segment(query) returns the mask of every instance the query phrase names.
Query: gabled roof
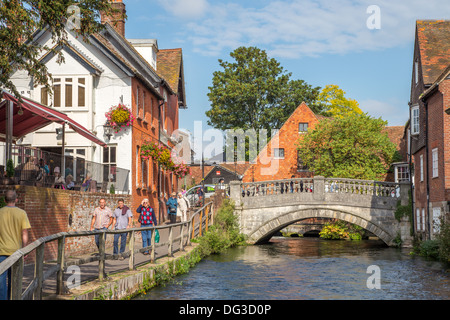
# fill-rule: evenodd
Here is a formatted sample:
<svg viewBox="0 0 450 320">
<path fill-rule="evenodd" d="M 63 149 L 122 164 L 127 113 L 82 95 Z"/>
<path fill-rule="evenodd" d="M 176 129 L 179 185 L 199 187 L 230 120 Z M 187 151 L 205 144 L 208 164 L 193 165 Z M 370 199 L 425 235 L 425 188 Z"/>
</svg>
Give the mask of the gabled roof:
<svg viewBox="0 0 450 320">
<path fill-rule="evenodd" d="M 445 80 L 450 78 L 450 64 L 442 73 L 437 79 L 425 92 L 421 94 L 420 99 L 425 100 L 431 95 L 431 93 L 435 91 L 439 86 L 441 82 Z"/>
<path fill-rule="evenodd" d="M 71 56 L 81 64 L 92 74 L 99 76 L 104 70 L 103 70 L 97 65 L 88 57 L 72 44 L 71 45 L 68 41 L 64 41 L 64 44 L 54 47 L 40 58 L 39 61 L 45 64 L 50 60 L 56 55 L 56 51 L 64 50 Z"/>
<path fill-rule="evenodd" d="M 433 84 L 442 73 L 450 64 L 450 20 L 418 20 L 416 23 L 417 38 L 420 52 L 420 57 L 422 68 L 422 73 L 425 86 Z"/>
<path fill-rule="evenodd" d="M 184 92 L 184 73 L 183 69 L 182 48 L 177 48 L 175 49 L 160 49 L 157 54 L 157 71 L 161 77 L 165 79 L 176 95 L 177 93 L 181 102 L 179 106 L 186 107 L 186 104 Z"/>
</svg>

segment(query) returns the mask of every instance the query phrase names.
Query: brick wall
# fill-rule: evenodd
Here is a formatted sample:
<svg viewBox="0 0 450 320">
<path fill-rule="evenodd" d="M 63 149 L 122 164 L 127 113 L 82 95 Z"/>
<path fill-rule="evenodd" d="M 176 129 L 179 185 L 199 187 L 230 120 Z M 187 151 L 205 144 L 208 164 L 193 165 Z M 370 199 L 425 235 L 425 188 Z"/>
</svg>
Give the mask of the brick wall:
<svg viewBox="0 0 450 320">
<path fill-rule="evenodd" d="M 301 135 L 299 132 L 299 123 L 308 123 L 308 128 L 313 129 L 319 121 L 316 116 L 304 102 L 297 108 L 283 125 L 279 131 L 278 135 L 274 137 L 264 149 L 258 154 L 257 162 L 246 170 L 243 180 L 244 182 L 263 181 L 291 178 L 293 174 L 296 177 L 312 177 L 312 172 L 297 172 L 297 142 Z M 284 159 L 274 159 L 272 152 L 273 148 L 284 148 Z"/>
<path fill-rule="evenodd" d="M 26 211 L 31 224 L 31 228 L 29 232 L 29 243 L 30 243 L 40 238 L 61 232 L 80 231 L 86 231 L 90 230 L 91 214 L 98 205 L 100 198 L 104 197 L 109 207 L 113 210 L 117 205 L 118 199 L 123 198 L 128 206 L 131 201 L 131 195 L 117 195 L 98 193 L 87 193 L 76 191 L 71 191 L 48 188 L 24 186 L 10 186 L 0 185 L 0 196 L 4 196 L 7 189 L 15 189 L 18 195 L 18 201 L 17 206 Z M 93 236 L 91 237 L 68 238 L 66 242 L 66 256 L 88 253 L 96 250 Z M 55 260 L 57 256 L 57 241 L 46 244 L 45 255 L 45 261 Z M 34 259 L 34 255 L 30 254 L 25 263 L 31 263 Z M 111 246 L 113 236 L 107 237 L 107 246 Z M 69 225 L 69 217 L 72 216 L 71 225 Z M 136 208 L 131 207 L 134 212 Z"/>
</svg>

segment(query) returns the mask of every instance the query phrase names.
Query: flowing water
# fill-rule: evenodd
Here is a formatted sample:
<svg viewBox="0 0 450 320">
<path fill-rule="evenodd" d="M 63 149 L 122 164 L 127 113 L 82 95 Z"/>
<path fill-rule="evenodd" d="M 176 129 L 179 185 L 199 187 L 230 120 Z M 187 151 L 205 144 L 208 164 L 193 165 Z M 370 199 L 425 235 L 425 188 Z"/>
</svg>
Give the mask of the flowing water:
<svg viewBox="0 0 450 320">
<path fill-rule="evenodd" d="M 272 238 L 271 242 L 265 245 L 233 248 L 220 255 L 213 255 L 205 259 L 187 273 L 178 277 L 167 285 L 155 288 L 137 299 L 156 300 L 188 299 L 193 300 L 247 300 L 334 299 L 428 299 L 450 300 L 450 273 L 442 263 L 427 260 L 421 257 L 409 255 L 410 249 L 399 249 L 386 247 L 381 241 L 372 240 L 356 241 L 329 241 L 317 238 Z"/>
</svg>

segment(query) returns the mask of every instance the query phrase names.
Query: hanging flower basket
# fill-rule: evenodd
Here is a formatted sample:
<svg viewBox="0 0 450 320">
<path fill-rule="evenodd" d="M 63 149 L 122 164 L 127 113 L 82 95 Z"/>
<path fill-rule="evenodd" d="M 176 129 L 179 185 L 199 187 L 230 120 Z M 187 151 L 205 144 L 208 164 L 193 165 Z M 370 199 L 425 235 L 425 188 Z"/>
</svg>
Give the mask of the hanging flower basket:
<svg viewBox="0 0 450 320">
<path fill-rule="evenodd" d="M 131 109 L 127 107 L 124 104 L 120 103 L 116 106 L 112 106 L 108 112 L 105 115 L 110 124 L 116 133 L 120 132 L 124 128 L 131 127 L 135 119 L 134 115 L 132 113 Z"/>
<path fill-rule="evenodd" d="M 159 143 L 153 142 L 145 142 L 141 147 L 140 155 L 142 159 L 148 159 L 152 158 L 153 160 L 158 162 L 164 169 L 172 172 L 179 178 L 183 177 L 189 173 L 189 167 L 185 163 L 181 162 L 176 159 L 174 160 L 171 152 L 168 148 L 163 145 Z"/>
</svg>

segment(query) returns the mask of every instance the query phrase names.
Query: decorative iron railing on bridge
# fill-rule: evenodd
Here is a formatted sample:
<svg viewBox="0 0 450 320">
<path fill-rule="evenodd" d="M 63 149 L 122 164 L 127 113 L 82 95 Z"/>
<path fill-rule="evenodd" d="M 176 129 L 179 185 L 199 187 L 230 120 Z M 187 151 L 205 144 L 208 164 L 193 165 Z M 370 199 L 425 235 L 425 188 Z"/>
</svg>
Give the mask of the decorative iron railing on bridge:
<svg viewBox="0 0 450 320">
<path fill-rule="evenodd" d="M 400 191 L 399 183 L 368 180 L 361 180 L 337 178 L 323 178 L 320 180 L 324 181 L 322 193 L 344 193 L 351 194 L 370 195 L 380 197 L 392 197 L 396 198 L 400 197 L 399 189 Z M 278 180 L 255 182 L 241 183 L 241 193 L 242 197 L 268 196 L 275 195 L 285 195 L 295 193 L 314 193 L 314 189 L 317 188 L 316 178 L 297 178 Z"/>
</svg>

